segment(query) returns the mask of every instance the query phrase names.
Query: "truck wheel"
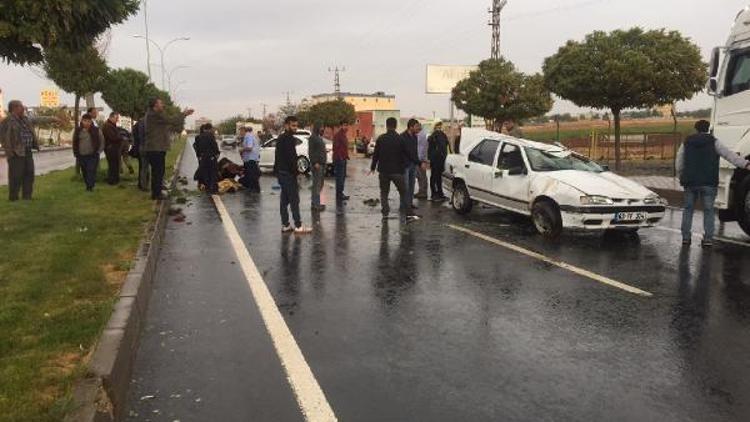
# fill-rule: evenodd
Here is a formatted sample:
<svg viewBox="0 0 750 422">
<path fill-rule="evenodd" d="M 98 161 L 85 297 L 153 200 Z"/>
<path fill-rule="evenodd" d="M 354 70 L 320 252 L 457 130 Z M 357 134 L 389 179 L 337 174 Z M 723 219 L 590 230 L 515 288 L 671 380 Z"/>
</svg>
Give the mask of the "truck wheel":
<svg viewBox="0 0 750 422">
<path fill-rule="evenodd" d="M 535 227 L 539 234 L 546 238 L 553 239 L 557 238 L 561 235 L 563 227 L 562 220 L 559 209 L 553 202 L 547 200 L 543 200 L 535 203 L 532 209 L 532 219 Z"/>
<path fill-rule="evenodd" d="M 299 156 L 297 162 L 298 172 L 301 174 L 307 174 L 310 170 L 311 167 L 309 159 L 303 156 Z"/>
<path fill-rule="evenodd" d="M 746 187 L 744 188 L 742 196 L 741 195 L 740 200 L 737 204 L 737 219 L 740 226 L 746 234 L 750 235 L 750 178 L 746 184 L 745 182 Z"/>
<path fill-rule="evenodd" d="M 458 182 L 455 187 L 452 194 L 451 203 L 453 208 L 457 213 L 462 215 L 467 214 L 470 212 L 473 206 L 473 202 L 466 187 L 464 183 Z"/>
</svg>

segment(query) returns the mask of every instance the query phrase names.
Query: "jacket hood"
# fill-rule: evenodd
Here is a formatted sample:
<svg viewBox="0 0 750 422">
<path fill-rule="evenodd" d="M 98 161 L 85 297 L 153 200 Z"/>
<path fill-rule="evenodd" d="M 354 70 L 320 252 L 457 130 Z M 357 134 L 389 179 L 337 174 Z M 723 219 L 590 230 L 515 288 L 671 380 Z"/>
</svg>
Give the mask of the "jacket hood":
<svg viewBox="0 0 750 422">
<path fill-rule="evenodd" d="M 564 170 L 560 171 L 545 172 L 540 174 L 570 186 L 580 191 L 586 195 L 592 195 L 603 196 L 616 199 L 642 199 L 654 193 L 636 182 L 610 172 L 595 173 L 576 170 Z"/>
</svg>

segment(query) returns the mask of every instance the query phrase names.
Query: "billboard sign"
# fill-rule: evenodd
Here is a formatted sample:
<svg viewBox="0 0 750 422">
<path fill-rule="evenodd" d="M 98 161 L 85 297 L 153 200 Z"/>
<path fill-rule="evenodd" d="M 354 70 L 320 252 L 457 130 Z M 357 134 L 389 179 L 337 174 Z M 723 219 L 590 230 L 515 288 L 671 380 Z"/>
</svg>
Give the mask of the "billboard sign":
<svg viewBox="0 0 750 422">
<path fill-rule="evenodd" d="M 427 65 L 426 80 L 426 93 L 431 94 L 450 94 L 459 81 L 467 78 L 471 72 L 479 68 L 475 65 Z"/>
<path fill-rule="evenodd" d="M 46 89 L 41 91 L 40 96 L 40 106 L 43 107 L 51 107 L 49 108 L 59 107 L 59 94 L 57 90 L 53 89 Z"/>
</svg>

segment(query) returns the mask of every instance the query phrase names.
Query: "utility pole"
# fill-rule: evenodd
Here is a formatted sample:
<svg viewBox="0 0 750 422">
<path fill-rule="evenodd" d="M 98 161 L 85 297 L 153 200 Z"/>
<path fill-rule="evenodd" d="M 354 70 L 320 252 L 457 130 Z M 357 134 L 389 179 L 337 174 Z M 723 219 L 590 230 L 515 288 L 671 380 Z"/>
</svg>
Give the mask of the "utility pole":
<svg viewBox="0 0 750 422">
<path fill-rule="evenodd" d="M 346 71 L 345 67 L 338 68 L 340 67 L 336 66 L 333 68 L 328 67 L 329 72 L 333 72 L 334 74 L 334 90 L 336 97 L 340 99 L 341 97 L 341 92 L 340 73 Z"/>
<path fill-rule="evenodd" d="M 291 105 L 291 91 L 287 91 L 283 93 L 286 95 L 286 105 L 287 107 Z"/>
<path fill-rule="evenodd" d="M 268 104 L 262 103 L 261 104 L 263 111 L 263 120 L 265 121 L 267 113 L 266 114 Z"/>
<path fill-rule="evenodd" d="M 500 17 L 502 11 L 507 4 L 507 0 L 493 0 L 492 8 L 488 10 L 491 17 L 490 19 L 489 26 L 492 27 L 492 35 L 491 58 L 494 59 L 499 59 L 501 55 L 500 53 L 501 39 L 501 32 Z"/>
</svg>

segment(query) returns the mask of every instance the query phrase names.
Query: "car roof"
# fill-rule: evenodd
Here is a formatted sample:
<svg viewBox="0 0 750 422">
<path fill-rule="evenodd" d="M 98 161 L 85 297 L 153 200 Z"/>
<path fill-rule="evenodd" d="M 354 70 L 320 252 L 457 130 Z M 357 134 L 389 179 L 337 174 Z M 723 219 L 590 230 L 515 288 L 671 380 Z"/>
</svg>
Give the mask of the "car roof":
<svg viewBox="0 0 750 422">
<path fill-rule="evenodd" d="M 469 151 L 482 141 L 488 139 L 502 141 L 506 141 L 522 147 L 529 147 L 542 150 L 549 151 L 565 149 L 564 147 L 525 139 L 512 137 L 504 134 L 480 128 L 463 128 L 461 134 L 461 151 Z"/>
</svg>

